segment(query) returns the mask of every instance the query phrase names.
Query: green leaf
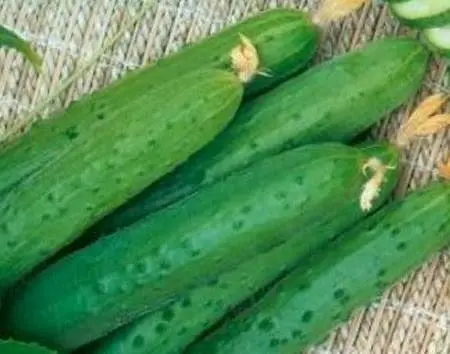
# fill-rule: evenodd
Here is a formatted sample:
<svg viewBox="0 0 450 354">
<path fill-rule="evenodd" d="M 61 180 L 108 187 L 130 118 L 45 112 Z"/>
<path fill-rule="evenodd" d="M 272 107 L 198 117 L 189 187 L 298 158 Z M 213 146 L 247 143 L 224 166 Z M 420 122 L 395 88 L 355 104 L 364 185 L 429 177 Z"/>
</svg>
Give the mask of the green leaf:
<svg viewBox="0 0 450 354">
<path fill-rule="evenodd" d="M 30 62 L 36 70 L 40 71 L 42 66 L 43 61 L 41 57 L 37 53 L 30 45 L 29 43 L 12 31 L 1 25 L 0 26 L 0 48 L 3 47 L 12 48 L 18 51 L 24 55 Z"/>
</svg>

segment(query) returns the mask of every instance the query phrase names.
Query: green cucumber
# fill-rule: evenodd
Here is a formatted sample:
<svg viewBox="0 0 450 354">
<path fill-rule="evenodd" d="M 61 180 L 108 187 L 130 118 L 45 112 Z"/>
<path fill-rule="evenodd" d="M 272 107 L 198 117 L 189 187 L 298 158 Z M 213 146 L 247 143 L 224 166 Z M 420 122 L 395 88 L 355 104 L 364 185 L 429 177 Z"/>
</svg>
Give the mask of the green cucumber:
<svg viewBox="0 0 450 354">
<path fill-rule="evenodd" d="M 241 264 L 233 270 L 220 275 L 208 284 L 186 292 L 182 297 L 159 311 L 146 315 L 129 325 L 114 332 L 97 346 L 90 348 L 89 353 L 94 354 L 149 354 L 153 353 L 166 354 L 172 354 L 181 353 L 184 347 L 191 343 L 202 333 L 222 318 L 228 311 L 270 284 L 296 265 L 301 258 L 310 253 L 320 245 L 325 243 L 337 236 L 343 231 L 365 216 L 363 212 L 348 213 L 348 208 L 335 209 L 334 214 L 326 215 L 318 222 L 302 228 L 302 233 L 288 243 L 265 252 Z M 388 149 L 383 146 L 371 150 L 371 155 L 376 156 L 388 164 L 397 164 L 399 159 L 398 151 L 394 148 Z M 387 184 L 383 187 L 386 195 L 392 190 L 398 177 L 394 169 L 387 178 Z M 188 300 L 189 306 L 185 306 Z"/>
<path fill-rule="evenodd" d="M 103 91 L 103 99 L 89 102 L 87 109 L 91 110 L 90 119 L 96 120 L 98 124 L 83 123 L 83 118 L 70 116 L 73 124 L 69 129 L 65 120 L 53 120 L 47 123 L 46 129 L 61 130 L 67 141 L 67 146 L 59 151 L 58 158 L 49 162 L 5 192 L 0 201 L 0 291 L 11 285 L 38 264 L 75 239 L 85 228 L 168 172 L 194 152 L 214 138 L 234 116 L 242 97 L 242 85 L 234 74 L 215 69 L 194 72 L 160 84 L 156 90 L 134 92 L 134 99 L 126 102 L 121 101 L 121 106 L 112 110 L 110 105 L 115 105 L 114 100 L 121 100 L 113 87 Z M 75 124 L 76 118 L 81 121 Z"/>
<path fill-rule="evenodd" d="M 414 192 L 405 199 L 394 203 L 382 209 L 341 236 L 334 242 L 312 256 L 265 294 L 259 302 L 242 312 L 211 334 L 191 347 L 186 353 L 231 354 L 252 353 L 279 354 L 300 353 L 310 345 L 320 342 L 328 332 L 341 322 L 347 320 L 351 313 L 360 306 L 366 305 L 379 296 L 391 285 L 450 243 L 450 186 L 446 183 L 437 183 L 429 188 Z"/>
<path fill-rule="evenodd" d="M 139 222 L 64 258 L 30 279 L 14 293 L 12 302 L 5 305 L 6 313 L 3 318 L 5 328 L 19 338 L 36 340 L 53 347 L 65 350 L 71 350 L 101 337 L 115 329 L 143 315 L 160 309 L 190 289 L 209 283 L 221 274 L 236 269 L 239 265 L 288 241 L 295 229 L 307 230 L 315 225 L 331 222 L 337 210 L 348 215 L 348 220 L 361 218 L 359 198 L 368 179 L 361 170 L 370 157 L 392 156 L 394 161 L 386 162 L 396 165 L 399 154 L 390 146 L 359 149 L 335 143 L 298 148 L 265 160 L 202 189 L 192 196 L 150 215 Z M 388 183 L 382 185 L 381 197 L 376 200 L 378 206 L 392 190 L 397 172 L 394 168 Z M 322 242 L 321 237 L 305 239 L 300 254 L 309 252 Z"/>
<path fill-rule="evenodd" d="M 128 74 L 112 84 L 117 95 L 117 99 L 108 101 L 108 107 L 111 111 L 120 109 L 123 103 L 133 99 L 137 91 L 146 91 L 151 87 L 157 88 L 160 84 L 191 71 L 211 68 L 230 69 L 230 51 L 240 43 L 239 35 L 242 34 L 249 38 L 255 46 L 260 57 L 261 69 L 269 72 L 270 76 L 257 75 L 246 87 L 245 94 L 250 96 L 266 90 L 304 67 L 314 55 L 318 46 L 319 38 L 319 31 L 304 12 L 294 10 L 278 9 L 265 12 L 227 29 L 196 44 L 191 45 L 168 57 L 157 62 L 153 66 L 139 69 Z M 83 124 L 93 121 L 92 117 L 99 109 L 98 105 L 94 105 L 96 99 L 100 101 L 105 99 L 105 92 L 95 92 L 91 97 L 71 106 L 67 112 L 57 113 L 53 119 L 65 120 L 67 124 L 61 130 L 53 131 L 46 122 L 41 122 L 36 125 L 45 125 L 39 129 L 32 129 L 27 138 L 8 143 L 0 152 L 0 191 L 10 187 L 51 160 L 58 157 L 60 150 L 67 146 L 67 138 L 60 132 L 83 120 Z"/>
<path fill-rule="evenodd" d="M 110 233 L 122 227 L 132 224 L 148 214 L 192 193 L 202 186 L 209 184 L 231 173 L 266 157 L 296 146 L 312 143 L 328 141 L 342 141 L 347 142 L 379 120 L 387 113 L 400 105 L 419 89 L 426 71 L 428 55 L 426 50 L 419 42 L 412 39 L 392 38 L 378 41 L 360 50 L 342 56 L 317 66 L 305 73 L 284 83 L 270 92 L 244 105 L 228 128 L 220 134 L 213 142 L 197 153 L 170 175 L 165 177 L 97 224 L 86 234 L 90 236 Z"/>
<path fill-rule="evenodd" d="M 442 55 L 446 56 L 450 58 L 450 25 L 445 27 L 428 29 L 423 31 L 423 36 L 428 44 L 432 50 Z"/>
<path fill-rule="evenodd" d="M 311 225 L 296 239 L 296 243 L 290 242 L 288 246 L 283 245 L 257 256 L 242 264 L 234 270 L 223 274 L 207 285 L 198 287 L 185 293 L 183 297 L 161 310 L 143 317 L 131 324 L 115 332 L 94 349 L 90 349 L 89 353 L 102 354 L 124 354 L 128 353 L 141 354 L 155 353 L 166 354 L 179 353 L 201 333 L 221 318 L 231 308 L 252 295 L 295 265 L 300 258 L 322 243 L 329 241 L 365 215 L 364 213 L 349 213 L 342 209 L 337 211 L 332 217 L 323 218 L 321 222 Z M 372 149 L 371 154 L 378 157 L 387 164 L 397 164 L 399 156 L 396 149 L 387 149 L 383 146 L 377 150 Z M 387 192 L 394 187 L 397 175 L 394 169 L 388 177 L 388 184 L 384 187 Z M 185 306 L 186 298 L 189 298 L 189 306 Z"/>
<path fill-rule="evenodd" d="M 408 0 L 410 1 L 405 1 L 393 3 L 390 6 L 394 14 L 404 23 L 412 27 L 419 28 L 431 28 L 444 26 L 450 24 L 450 2 L 447 0 Z"/>
<path fill-rule="evenodd" d="M 56 354 L 56 352 L 33 343 L 25 343 L 12 340 L 0 340 L 0 353 L 5 354 Z"/>
</svg>

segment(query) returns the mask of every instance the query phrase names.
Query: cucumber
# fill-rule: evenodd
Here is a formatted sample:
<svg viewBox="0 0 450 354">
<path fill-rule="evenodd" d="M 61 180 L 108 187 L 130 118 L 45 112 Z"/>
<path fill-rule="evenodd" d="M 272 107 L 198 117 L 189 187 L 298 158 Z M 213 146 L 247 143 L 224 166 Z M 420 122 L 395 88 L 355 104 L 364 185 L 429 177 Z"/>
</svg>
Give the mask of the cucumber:
<svg viewBox="0 0 450 354">
<path fill-rule="evenodd" d="M 450 2 L 447 0 L 408 0 L 410 1 L 405 1 L 393 3 L 390 6 L 394 14 L 404 23 L 412 27 L 423 29 L 424 28 L 431 28 L 444 26 L 450 24 Z"/>
<path fill-rule="evenodd" d="M 3 317 L 4 327 L 19 338 L 35 340 L 58 349 L 71 350 L 101 337 L 115 329 L 145 314 L 159 310 L 190 289 L 213 282 L 218 276 L 234 269 L 244 262 L 283 244 L 290 239 L 294 230 L 302 229 L 306 234 L 313 225 L 331 223 L 337 210 L 348 215 L 348 220 L 361 218 L 359 200 L 363 187 L 368 179 L 361 170 L 370 157 L 393 156 L 394 160 L 388 162 L 396 165 L 399 155 L 392 146 L 359 149 L 334 143 L 298 148 L 265 160 L 200 190 L 193 196 L 149 216 L 136 224 L 108 237 L 102 238 L 95 243 L 62 259 L 28 281 L 13 294 L 13 301 L 5 305 L 6 313 Z M 390 182 L 382 185 L 381 196 L 376 201 L 378 206 L 392 190 L 398 171 L 394 169 L 387 178 Z M 304 239 L 301 252 L 307 253 L 323 241 L 318 237 Z M 183 304 L 190 305 L 186 299 Z"/>
<path fill-rule="evenodd" d="M 191 45 L 180 51 L 155 63 L 151 68 L 145 67 L 129 73 L 123 78 L 114 82 L 112 86 L 117 94 L 116 100 L 108 102 L 108 107 L 111 111 L 120 109 L 123 103 L 133 99 L 137 91 L 146 91 L 151 87 L 157 88 L 161 83 L 192 71 L 211 68 L 230 69 L 230 51 L 240 43 L 239 35 L 243 34 L 250 39 L 257 49 L 261 64 L 261 69 L 269 72 L 270 76 L 257 75 L 246 87 L 245 94 L 251 96 L 266 90 L 304 67 L 314 55 L 318 46 L 319 38 L 318 30 L 305 13 L 293 10 L 276 9 L 265 12 L 227 29 L 196 44 Z M 37 124 L 45 126 L 38 129 L 32 129 L 27 138 L 7 143 L 3 150 L 0 147 L 0 193 L 35 171 L 49 161 L 58 157 L 60 150 L 67 146 L 67 137 L 58 130 L 54 132 L 45 121 Z M 94 100 L 103 101 L 105 95 L 102 91 L 94 93 L 92 97 L 71 106 L 67 112 L 54 114 L 54 119 L 66 120 L 66 124 L 61 130 L 70 129 L 74 122 L 70 117 L 76 116 L 76 123 L 81 120 L 92 122 L 92 117 L 99 109 Z"/>
<path fill-rule="evenodd" d="M 56 352 L 46 348 L 40 346 L 35 344 L 24 343 L 12 340 L 0 340 L 0 353 L 5 354 L 56 354 Z"/>
<path fill-rule="evenodd" d="M 99 345 L 89 350 L 90 354 L 124 354 L 128 353 L 141 354 L 153 353 L 168 354 L 180 353 L 184 347 L 193 341 L 196 337 L 221 318 L 227 311 L 255 293 L 278 277 L 296 264 L 299 258 L 308 253 L 320 244 L 328 241 L 363 217 L 365 213 L 348 213 L 343 210 L 336 210 L 333 216 L 325 218 L 322 222 L 312 225 L 288 245 L 282 245 L 259 255 L 241 264 L 234 270 L 221 275 L 205 286 L 201 286 L 185 293 L 183 297 L 159 311 L 152 313 L 113 333 Z M 389 164 L 396 164 L 399 158 L 397 150 L 383 146 L 371 150 L 371 154 L 376 155 Z M 388 177 L 388 184 L 384 187 L 387 192 L 393 188 L 397 176 L 394 169 Z M 190 306 L 183 306 L 189 297 Z M 314 241 L 313 246 L 308 241 Z"/>
<path fill-rule="evenodd" d="M 142 317 L 133 323 L 114 332 L 87 352 L 91 354 L 149 354 L 153 353 L 166 354 L 174 354 L 181 353 L 186 346 L 191 343 L 202 333 L 217 322 L 231 309 L 269 285 L 295 266 L 300 259 L 311 252 L 320 245 L 326 243 L 365 216 L 363 212 L 348 213 L 346 208 L 342 208 L 323 218 L 321 222 L 315 223 L 303 228 L 301 233 L 287 244 L 276 247 L 267 252 L 262 253 L 241 264 L 233 270 L 220 275 L 209 283 L 184 293 L 183 296 L 161 310 Z M 371 152 L 382 159 L 387 163 L 395 163 L 399 157 L 397 151 L 393 149 L 386 151 L 379 149 Z M 393 189 L 397 175 L 393 170 L 388 178 L 388 184 L 384 187 L 387 192 Z M 185 306 L 188 300 L 189 306 Z"/>
<path fill-rule="evenodd" d="M 447 245 L 450 241 L 450 186 L 446 183 L 437 183 L 427 188 L 413 193 L 405 199 L 385 207 L 344 234 L 333 243 L 313 255 L 263 296 L 258 303 L 242 312 L 216 331 L 193 345 L 186 353 L 224 353 L 228 354 L 239 353 L 292 354 L 302 352 L 310 345 L 320 342 L 329 331 L 339 323 L 346 320 L 355 308 L 365 305 L 382 294 L 388 287 Z"/>
<path fill-rule="evenodd" d="M 428 29 L 423 31 L 423 35 L 426 41 L 429 45 L 432 50 L 442 55 L 446 56 L 450 58 L 450 25 L 445 27 Z"/>
<path fill-rule="evenodd" d="M 108 216 L 88 231 L 86 240 L 102 234 L 107 234 L 137 221 L 152 212 L 168 205 L 194 192 L 199 188 L 266 157 L 296 146 L 312 143 L 328 141 L 340 141 L 347 142 L 379 120 L 387 113 L 400 105 L 419 89 L 426 71 L 428 55 L 425 49 L 419 42 L 412 39 L 392 38 L 378 41 L 360 50 L 342 56 L 317 66 L 305 73 L 282 84 L 267 94 L 257 98 L 242 107 L 233 121 L 213 142 L 190 158 L 187 162 Z"/>
<path fill-rule="evenodd" d="M 103 99 L 90 101 L 85 109 L 92 110 L 89 119 L 98 120 L 98 124 L 83 121 L 81 117 L 71 116 L 67 119 L 48 122 L 46 128 L 60 131 L 67 141 L 67 147 L 59 151 L 57 159 L 53 159 L 3 194 L 0 203 L 0 291 L 11 285 L 39 263 L 76 238 L 88 226 L 160 177 L 212 139 L 234 116 L 242 97 L 242 85 L 235 75 L 215 69 L 194 72 L 160 84 L 157 90 L 134 92 L 134 99 L 121 103 L 120 107 L 110 108 L 117 105 L 114 101 L 120 99 L 113 87 L 103 92 Z M 73 125 L 66 129 L 69 120 Z"/>
</svg>

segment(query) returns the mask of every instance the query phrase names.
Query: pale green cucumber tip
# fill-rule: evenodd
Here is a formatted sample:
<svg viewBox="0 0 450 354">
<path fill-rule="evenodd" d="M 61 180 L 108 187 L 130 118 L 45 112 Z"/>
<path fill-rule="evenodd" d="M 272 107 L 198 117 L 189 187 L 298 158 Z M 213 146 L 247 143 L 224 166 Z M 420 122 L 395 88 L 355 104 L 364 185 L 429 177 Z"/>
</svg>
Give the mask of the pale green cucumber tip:
<svg viewBox="0 0 450 354">
<path fill-rule="evenodd" d="M 389 7 L 392 13 L 397 17 L 398 21 L 404 25 L 411 27 L 411 28 L 420 30 L 443 26 L 449 24 L 450 16 L 450 11 L 447 11 L 441 14 L 426 18 L 417 18 L 413 19 L 407 18 L 402 17 L 395 8 L 395 3 L 390 3 Z"/>
<path fill-rule="evenodd" d="M 428 50 L 432 53 L 436 55 L 445 57 L 450 58 L 450 50 L 446 50 L 438 47 L 433 43 L 430 40 L 427 35 L 426 31 L 423 31 L 420 35 L 420 39 L 422 40 L 424 47 L 428 48 Z"/>
</svg>

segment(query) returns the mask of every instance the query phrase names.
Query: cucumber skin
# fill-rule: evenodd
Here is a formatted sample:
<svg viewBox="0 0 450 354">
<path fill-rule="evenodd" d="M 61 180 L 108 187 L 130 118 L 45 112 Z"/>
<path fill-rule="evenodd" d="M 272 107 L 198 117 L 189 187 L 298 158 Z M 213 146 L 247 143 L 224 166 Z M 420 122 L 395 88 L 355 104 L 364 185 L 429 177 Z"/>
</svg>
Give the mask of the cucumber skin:
<svg viewBox="0 0 450 354">
<path fill-rule="evenodd" d="M 354 52 L 315 67 L 305 73 L 282 84 L 267 94 L 257 98 L 242 107 L 233 121 L 213 142 L 192 156 L 187 162 L 106 217 L 88 231 L 86 239 L 91 239 L 102 234 L 107 234 L 133 223 L 151 213 L 168 205 L 194 192 L 199 188 L 222 178 L 234 170 L 238 170 L 257 161 L 296 146 L 327 141 L 349 141 L 405 101 L 419 89 L 426 71 L 428 55 L 426 49 L 417 41 L 410 39 L 386 39 L 370 45 L 361 51 Z M 355 82 L 360 83 L 361 87 L 358 91 Z"/>
<path fill-rule="evenodd" d="M 107 103 L 111 110 L 120 109 L 121 105 L 131 99 L 135 93 L 157 87 L 161 83 L 192 71 L 213 68 L 230 70 L 229 52 L 240 42 L 239 34 L 243 34 L 252 40 L 259 52 L 261 65 L 272 73 L 272 77 L 258 75 L 246 86 L 246 95 L 251 96 L 267 89 L 303 68 L 313 57 L 318 46 L 319 38 L 318 30 L 311 22 L 306 14 L 300 11 L 276 9 L 265 12 L 221 32 L 198 43 L 189 46 L 184 49 L 157 62 L 153 66 L 141 68 L 129 73 L 106 88 L 83 98 L 69 107 L 68 111 L 56 112 L 52 118 L 65 121 L 56 132 L 48 128 L 48 122 L 40 122 L 23 138 L 6 144 L 2 150 L 0 142 L 0 193 L 35 171 L 50 160 L 58 157 L 59 152 L 67 146 L 67 139 L 61 132 L 74 125 L 83 124 L 89 129 L 88 122 L 92 121 L 91 105 L 108 97 L 109 90 L 115 90 L 121 99 L 111 100 Z"/>
<path fill-rule="evenodd" d="M 233 117 L 241 101 L 243 92 L 242 85 L 234 75 L 223 71 L 212 69 L 192 73 L 161 85 L 158 90 L 136 93 L 136 99 L 122 104 L 121 109 L 113 111 L 104 110 L 98 126 L 94 124 L 87 129 L 82 125 L 76 125 L 64 132 L 68 146 L 59 152 L 58 159 L 51 161 L 3 195 L 0 204 L 0 290 L 7 288 L 27 273 L 34 267 L 81 234 L 84 229 L 172 169 L 199 148 L 213 139 Z M 57 119 L 48 124 L 58 130 L 62 126 Z M 103 124 L 104 119 L 110 122 L 106 130 Z M 165 95 L 170 92 L 172 100 L 168 102 Z M 115 98 L 115 92 L 111 91 L 110 99 Z M 192 87 L 187 93 L 184 87 Z"/>
<path fill-rule="evenodd" d="M 395 5 L 389 5 L 392 12 L 398 19 L 401 23 L 408 26 L 412 28 L 421 29 L 425 29 L 445 26 L 450 24 L 450 9 L 440 14 L 428 17 L 415 19 L 410 19 L 402 17 L 395 8 Z"/>
<path fill-rule="evenodd" d="M 357 215 L 361 215 L 358 199 L 367 177 L 363 176 L 361 169 L 368 156 L 364 151 L 339 144 L 326 144 L 318 146 L 309 146 L 290 151 L 264 161 L 213 185 L 204 188 L 192 197 L 152 215 L 135 225 L 110 236 L 64 258 L 21 286 L 13 295 L 11 303 L 5 306 L 4 326 L 19 338 L 32 339 L 58 349 L 71 350 L 103 336 L 109 332 L 145 314 L 158 310 L 190 288 L 195 287 L 233 269 L 243 262 L 286 242 L 291 236 L 293 230 L 319 222 L 334 215 L 335 210 L 329 204 Z M 316 241 L 311 239 L 311 249 Z"/>
<path fill-rule="evenodd" d="M 5 354 L 57 354 L 56 352 L 33 343 L 33 344 L 19 342 L 12 340 L 0 340 L 0 353 Z"/>
<path fill-rule="evenodd" d="M 386 289 L 447 245 L 450 241 L 450 185 L 443 183 L 436 183 L 430 187 L 413 193 L 403 200 L 389 205 L 359 224 L 320 252 L 316 253 L 306 262 L 271 289 L 257 305 L 244 311 L 207 338 L 192 346 L 186 353 L 268 353 L 286 354 L 291 353 L 298 353 L 312 344 L 320 342 L 332 328 L 349 317 L 356 308 L 368 304 L 383 293 Z"/>
<path fill-rule="evenodd" d="M 422 40 L 423 40 L 431 51 L 436 54 L 448 58 L 450 58 L 450 49 L 441 48 L 434 43 L 433 42 L 427 35 L 427 30 L 424 30 L 422 34 L 421 35 Z"/>
<path fill-rule="evenodd" d="M 325 215 L 319 223 L 303 228 L 303 233 L 288 243 L 261 254 L 242 264 L 233 271 L 225 273 L 206 286 L 201 286 L 185 293 L 183 297 L 159 311 L 148 315 L 113 333 L 97 346 L 88 352 L 92 354 L 149 354 L 153 353 L 166 354 L 175 354 L 179 353 L 198 336 L 215 323 L 231 309 L 290 269 L 304 256 L 310 253 L 320 245 L 330 240 L 365 216 L 364 212 L 353 212 L 354 205 L 348 205 L 336 211 L 334 215 Z M 376 149 L 367 149 L 366 153 L 379 158 L 386 164 L 399 166 L 399 154 L 397 149 L 383 146 Z M 393 169 L 387 176 L 379 204 L 390 194 L 396 184 L 398 177 L 398 169 Z M 190 305 L 185 307 L 186 299 L 189 299 Z M 164 327 L 164 331 L 159 330 Z"/>
</svg>

